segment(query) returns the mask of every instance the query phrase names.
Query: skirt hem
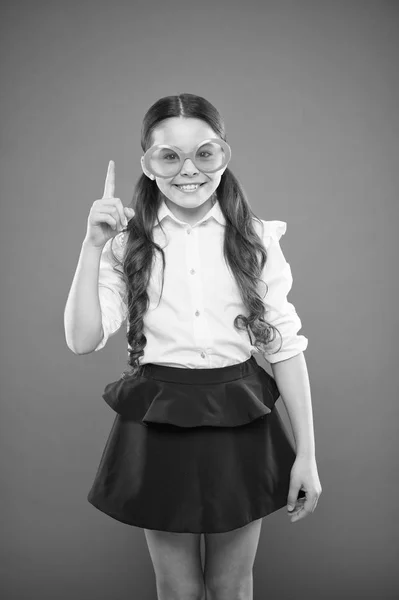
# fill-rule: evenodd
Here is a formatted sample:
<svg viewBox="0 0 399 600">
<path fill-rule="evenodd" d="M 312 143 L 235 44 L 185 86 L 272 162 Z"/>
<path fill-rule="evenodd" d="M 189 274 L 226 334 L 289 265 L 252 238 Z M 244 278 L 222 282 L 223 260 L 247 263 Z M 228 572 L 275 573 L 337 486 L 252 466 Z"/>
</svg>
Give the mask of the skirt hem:
<svg viewBox="0 0 399 600">
<path fill-rule="evenodd" d="M 254 521 L 267 516 L 286 506 L 288 500 L 287 496 L 276 496 L 273 500 L 272 508 L 269 507 L 262 510 L 258 513 L 254 513 L 248 518 L 243 519 L 243 521 L 226 527 L 217 527 L 205 530 L 204 529 L 192 531 L 192 529 L 185 527 L 175 528 L 177 527 L 167 528 L 159 526 L 157 527 L 139 520 L 130 520 L 123 516 L 117 513 L 104 508 L 103 508 L 93 500 L 88 499 L 88 502 L 98 510 L 104 514 L 124 524 L 145 529 L 162 531 L 174 533 L 224 533 L 238 529 L 245 526 Z"/>
</svg>

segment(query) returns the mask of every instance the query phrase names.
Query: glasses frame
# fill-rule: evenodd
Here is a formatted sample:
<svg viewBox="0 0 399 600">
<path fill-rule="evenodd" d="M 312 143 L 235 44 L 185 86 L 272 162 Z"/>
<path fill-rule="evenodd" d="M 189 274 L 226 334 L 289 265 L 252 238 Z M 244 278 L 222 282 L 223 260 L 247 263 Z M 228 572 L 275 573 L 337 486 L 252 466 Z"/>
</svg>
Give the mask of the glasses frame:
<svg viewBox="0 0 399 600">
<path fill-rule="evenodd" d="M 167 179 L 176 176 L 181 170 L 186 160 L 189 158 L 201 173 L 212 173 L 220 170 L 228 164 L 231 158 L 232 153 L 229 144 L 220 138 L 210 138 L 201 142 L 191 151 L 186 153 L 180 150 L 176 147 L 168 144 L 161 144 L 150 147 L 142 157 L 145 167 L 149 172 L 158 177 Z M 215 169 L 205 171 L 199 168 L 195 161 L 195 154 L 199 148 L 209 142 L 216 142 L 223 148 L 224 152 L 225 158 L 221 166 L 220 166 Z M 173 150 L 179 158 L 179 164 L 176 168 L 176 172 L 172 175 L 161 175 L 154 171 L 150 164 L 150 160 L 152 153 L 161 148 L 168 148 Z"/>
</svg>

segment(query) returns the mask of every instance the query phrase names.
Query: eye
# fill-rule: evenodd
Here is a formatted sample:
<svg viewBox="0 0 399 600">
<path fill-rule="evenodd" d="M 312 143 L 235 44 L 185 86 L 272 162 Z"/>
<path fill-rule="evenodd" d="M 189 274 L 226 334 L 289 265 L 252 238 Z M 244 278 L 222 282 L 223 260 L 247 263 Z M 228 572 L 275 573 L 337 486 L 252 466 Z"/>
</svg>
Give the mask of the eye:
<svg viewBox="0 0 399 600">
<path fill-rule="evenodd" d="M 164 157 L 162 158 L 166 159 L 168 159 L 166 158 L 173 156 L 171 157 L 176 157 L 176 154 L 174 153 L 169 153 L 171 154 L 164 155 Z"/>
</svg>

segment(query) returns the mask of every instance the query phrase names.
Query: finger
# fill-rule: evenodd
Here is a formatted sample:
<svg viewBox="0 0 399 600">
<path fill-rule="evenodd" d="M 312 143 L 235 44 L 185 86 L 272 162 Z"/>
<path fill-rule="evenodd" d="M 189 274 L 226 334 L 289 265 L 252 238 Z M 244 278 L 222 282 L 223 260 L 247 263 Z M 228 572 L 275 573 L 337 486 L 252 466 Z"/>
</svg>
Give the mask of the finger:
<svg viewBox="0 0 399 600">
<path fill-rule="evenodd" d="M 312 507 L 311 502 L 306 501 L 302 502 L 300 502 L 304 500 L 302 497 L 299 501 L 301 505 L 297 507 L 295 511 L 292 513 L 288 513 L 291 518 L 291 522 L 300 520 L 313 513 L 314 509 L 314 507 Z"/>
<path fill-rule="evenodd" d="M 292 513 L 288 513 L 288 515 L 291 519 L 291 521 L 300 519 L 305 517 L 308 513 L 309 512 L 305 510 L 305 507 L 303 503 L 301 503 L 296 506 L 294 511 Z"/>
<path fill-rule="evenodd" d="M 110 160 L 109 163 L 105 182 L 103 198 L 113 198 L 115 193 L 115 164 L 113 160 Z"/>
<path fill-rule="evenodd" d="M 128 222 L 135 214 L 135 212 L 133 208 L 129 207 L 124 207 L 125 216 L 126 216 Z"/>
<path fill-rule="evenodd" d="M 287 508 L 287 516 L 290 517 L 298 515 L 303 509 L 303 505 L 297 503 L 292 511 L 289 511 Z"/>
<path fill-rule="evenodd" d="M 315 511 L 317 504 L 318 500 L 318 496 L 319 495 L 315 494 L 310 498 L 309 507 L 310 511 L 313 512 Z M 305 505 L 306 507 L 306 502 Z"/>
<path fill-rule="evenodd" d="M 122 229 L 127 226 L 128 221 L 124 211 L 124 207 L 120 198 L 116 198 L 115 201 L 115 205 L 117 209 L 119 217 L 120 222 L 119 220 L 118 226 Z"/>
<path fill-rule="evenodd" d="M 124 213 L 124 208 L 120 198 L 113 198 L 109 200 L 109 203 L 105 203 L 102 205 L 108 207 L 113 217 L 117 222 L 117 226 L 118 230 L 122 230 L 127 225 L 127 221 L 126 217 Z"/>
<path fill-rule="evenodd" d="M 117 222 L 115 218 L 111 215 L 108 213 L 99 213 L 101 217 L 101 222 L 106 223 L 113 229 L 116 231 L 117 229 Z"/>
<path fill-rule="evenodd" d="M 308 516 L 308 512 L 307 514 L 306 511 L 303 510 L 299 512 L 294 514 L 291 518 L 291 522 L 295 522 L 300 520 Z"/>
</svg>

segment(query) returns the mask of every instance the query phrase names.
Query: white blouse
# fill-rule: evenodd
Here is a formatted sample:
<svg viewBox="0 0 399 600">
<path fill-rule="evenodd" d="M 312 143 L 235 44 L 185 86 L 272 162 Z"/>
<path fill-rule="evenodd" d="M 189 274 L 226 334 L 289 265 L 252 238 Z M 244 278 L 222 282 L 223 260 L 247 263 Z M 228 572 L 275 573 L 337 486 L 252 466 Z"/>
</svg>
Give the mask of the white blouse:
<svg viewBox="0 0 399 600">
<path fill-rule="evenodd" d="M 165 255 L 165 276 L 162 297 L 159 303 L 162 284 L 162 258 L 157 250 L 148 289 L 150 304 L 144 318 L 144 333 L 148 341 L 139 364 L 152 363 L 183 368 L 214 368 L 227 366 L 243 362 L 259 351 L 253 346 L 246 330 L 238 331 L 232 323 L 238 314 L 248 315 L 240 296 L 239 289 L 223 257 L 223 242 L 226 223 L 218 199 L 204 217 L 192 226 L 176 218 L 163 200 L 157 214 L 165 233 L 157 223 L 154 227 L 154 241 L 163 248 Z M 281 236 L 286 232 L 287 224 L 280 220 L 263 221 L 263 235 L 259 221 L 254 220 L 254 225 L 267 250 L 268 256 L 258 288 L 263 299 L 266 289 L 262 282 L 267 282 L 268 290 L 264 301 L 266 309 L 265 320 L 279 328 L 282 338 L 277 334 L 267 353 L 262 354 L 269 363 L 275 363 L 292 357 L 307 349 L 308 339 L 297 333 L 303 326 L 293 304 L 286 299 L 293 282 L 290 266 L 284 256 L 279 243 Z M 128 326 L 126 287 L 121 275 L 112 269 L 114 262 L 110 249 L 112 238 L 104 245 L 99 266 L 99 298 L 101 307 L 104 336 L 94 351 L 104 347 L 109 337 L 116 333 L 125 320 Z M 128 233 L 119 233 L 114 238 L 113 247 L 115 254 L 121 258 Z M 276 350 L 282 343 L 279 353 L 269 354 L 270 350 Z"/>
</svg>

